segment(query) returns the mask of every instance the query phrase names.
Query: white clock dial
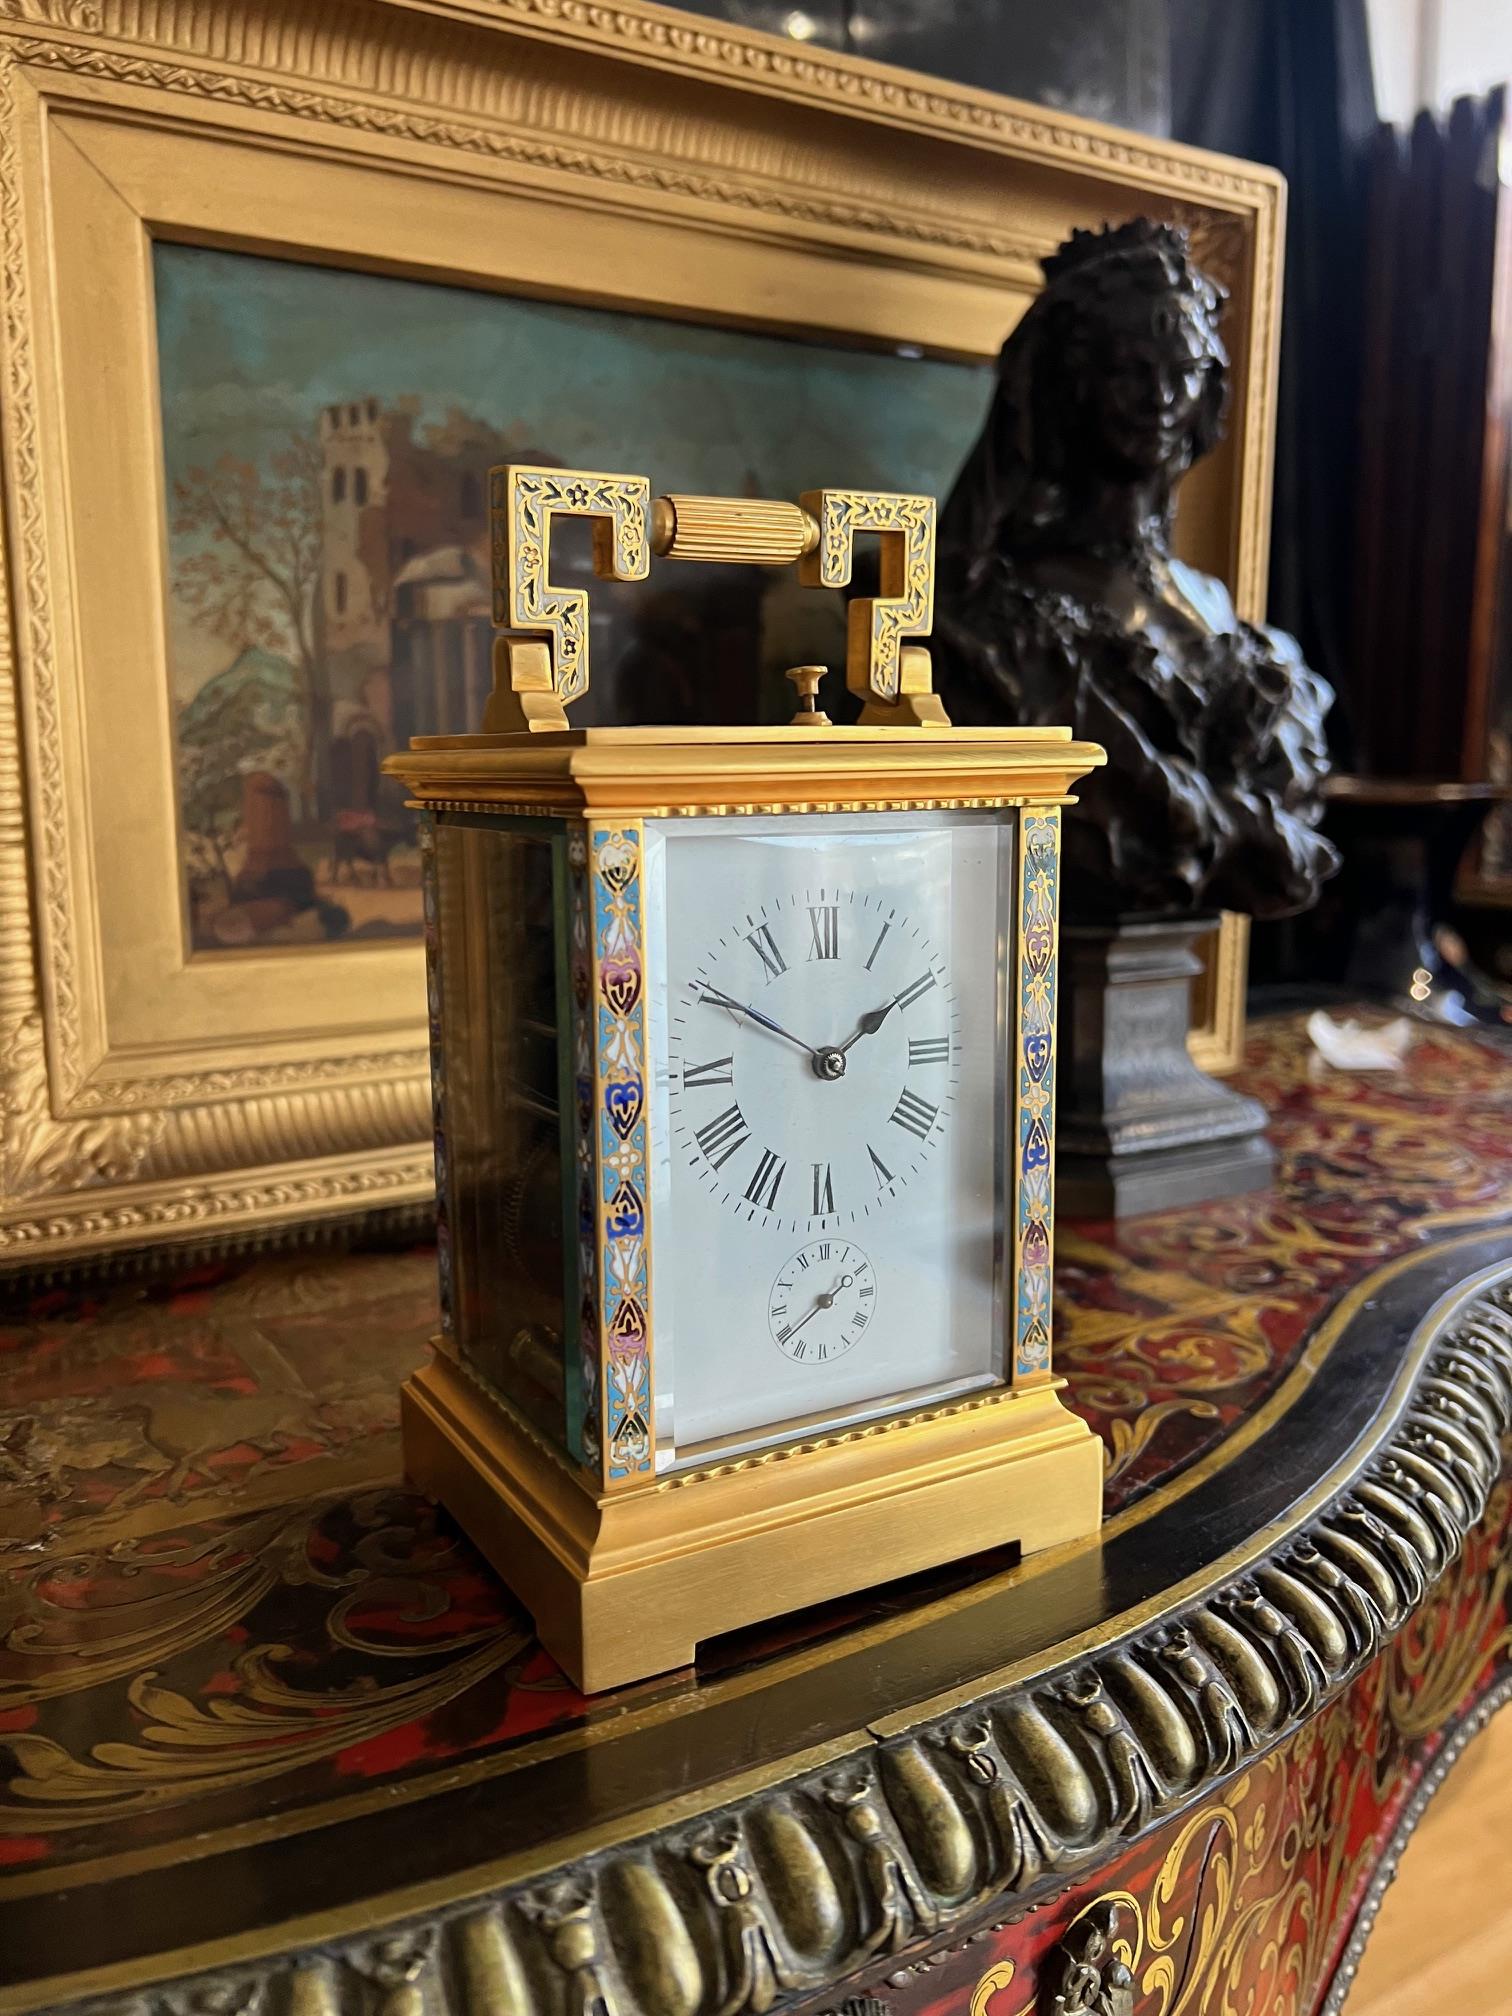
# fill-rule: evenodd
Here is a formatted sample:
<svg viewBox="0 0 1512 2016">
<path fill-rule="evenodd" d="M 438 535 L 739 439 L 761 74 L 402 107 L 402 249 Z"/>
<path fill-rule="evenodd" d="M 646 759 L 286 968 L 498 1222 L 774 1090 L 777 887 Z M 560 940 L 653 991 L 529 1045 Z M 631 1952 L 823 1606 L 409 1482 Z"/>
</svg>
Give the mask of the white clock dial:
<svg viewBox="0 0 1512 2016">
<path fill-rule="evenodd" d="M 894 902 L 852 882 L 801 887 L 739 913 L 707 948 L 674 995 L 670 1050 L 673 1136 L 704 1188 L 748 1225 L 767 1220 L 792 1232 L 813 1225 L 852 1225 L 882 1209 L 918 1174 L 946 1135 L 956 1083 L 960 1022 L 948 967 L 920 926 Z"/>
<path fill-rule="evenodd" d="M 795 1362 L 819 1367 L 839 1357 L 859 1343 L 877 1313 L 875 1273 L 865 1253 L 853 1243 L 839 1237 L 814 1240 L 793 1254 L 779 1271 L 769 1295 L 768 1322 L 773 1339 L 783 1354 Z"/>
<path fill-rule="evenodd" d="M 648 1039 L 652 1104 L 651 1268 L 658 1462 L 691 1463 L 793 1432 L 793 1423 L 838 1425 L 988 1383 L 1001 1375 L 1004 1333 L 1006 949 L 1013 862 L 1013 822 L 992 812 L 741 816 L 647 821 Z M 867 1296 L 847 1262 L 807 1292 L 823 1246 L 864 1260 Z M 807 1300 L 784 1303 L 786 1281 L 801 1281 Z"/>
</svg>

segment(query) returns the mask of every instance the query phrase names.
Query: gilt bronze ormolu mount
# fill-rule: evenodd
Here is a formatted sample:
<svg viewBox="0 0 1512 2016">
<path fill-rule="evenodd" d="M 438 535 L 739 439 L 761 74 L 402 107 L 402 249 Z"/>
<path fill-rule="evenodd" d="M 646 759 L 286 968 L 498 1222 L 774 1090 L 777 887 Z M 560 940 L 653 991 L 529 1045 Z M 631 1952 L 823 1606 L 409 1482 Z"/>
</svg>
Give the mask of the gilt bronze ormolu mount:
<svg viewBox="0 0 1512 2016">
<path fill-rule="evenodd" d="M 1108 766 L 1084 784 L 1065 828 L 1066 913 L 1083 927 L 1067 944 L 1060 1184 L 1066 1208 L 1114 1215 L 1265 1186 L 1272 1174 L 1261 1109 L 1199 1072 L 1184 1053 L 1192 943 L 1205 917 L 1222 908 L 1270 918 L 1308 908 L 1338 857 L 1318 831 L 1328 759 L 1322 724 L 1333 694 L 1285 633 L 1241 621 L 1223 584 L 1182 564 L 1170 550 L 1176 482 L 1220 437 L 1229 362 L 1218 331 L 1224 292 L 1192 263 L 1183 231 L 1141 220 L 1097 233 L 1077 232 L 1045 263 L 1046 287 L 1002 348 L 993 406 L 942 515 L 936 681 L 954 720 L 1062 722 L 1108 749 Z"/>
</svg>

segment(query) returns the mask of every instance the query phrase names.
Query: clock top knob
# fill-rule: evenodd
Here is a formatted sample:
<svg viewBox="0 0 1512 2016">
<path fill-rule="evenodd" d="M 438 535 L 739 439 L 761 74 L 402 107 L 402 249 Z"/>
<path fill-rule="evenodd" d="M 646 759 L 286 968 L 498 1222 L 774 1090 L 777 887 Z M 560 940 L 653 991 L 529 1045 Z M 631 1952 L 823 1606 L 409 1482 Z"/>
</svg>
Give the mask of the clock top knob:
<svg viewBox="0 0 1512 2016">
<path fill-rule="evenodd" d="M 820 665 L 801 665 L 790 668 L 785 676 L 794 687 L 798 696 L 798 709 L 791 718 L 790 725 L 801 728 L 826 728 L 832 725 L 829 715 L 818 707 L 818 690 L 828 668 Z"/>
</svg>

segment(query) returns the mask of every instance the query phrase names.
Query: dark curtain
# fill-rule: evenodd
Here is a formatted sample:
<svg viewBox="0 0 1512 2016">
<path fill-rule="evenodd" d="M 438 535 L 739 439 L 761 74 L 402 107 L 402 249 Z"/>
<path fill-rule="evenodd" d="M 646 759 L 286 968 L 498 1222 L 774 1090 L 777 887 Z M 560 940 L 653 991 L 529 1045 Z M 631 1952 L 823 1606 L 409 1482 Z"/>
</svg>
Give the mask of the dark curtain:
<svg viewBox="0 0 1512 2016">
<path fill-rule="evenodd" d="M 1377 122 L 1364 0 L 1170 0 L 1172 129 L 1178 139 L 1274 165 L 1289 184 L 1269 618 L 1298 637 L 1309 661 L 1339 688 L 1347 688 L 1356 452 L 1364 330 L 1364 259 L 1368 147 Z M 1335 716 L 1337 755 L 1349 762 L 1348 722 Z"/>
</svg>

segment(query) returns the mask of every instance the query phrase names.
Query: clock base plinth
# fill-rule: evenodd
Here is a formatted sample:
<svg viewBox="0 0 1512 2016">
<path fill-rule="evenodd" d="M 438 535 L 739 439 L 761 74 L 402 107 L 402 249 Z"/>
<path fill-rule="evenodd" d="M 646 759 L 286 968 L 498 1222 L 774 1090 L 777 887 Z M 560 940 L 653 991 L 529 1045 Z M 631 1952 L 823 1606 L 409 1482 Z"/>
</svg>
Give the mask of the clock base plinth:
<svg viewBox="0 0 1512 2016">
<path fill-rule="evenodd" d="M 1092 1431 L 1061 1402 L 1055 1381 L 845 1431 L 599 1496 L 442 1352 L 403 1388 L 405 1466 L 413 1482 L 448 1508 L 532 1616 L 543 1643 L 584 1691 L 595 1692 L 691 1663 L 697 1643 L 724 1632 L 1016 1541 L 1026 1553 L 1097 1531 L 1101 1519 L 1102 1451 Z"/>
</svg>

